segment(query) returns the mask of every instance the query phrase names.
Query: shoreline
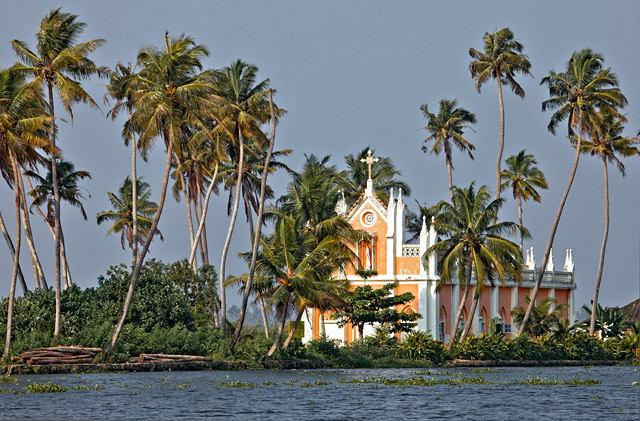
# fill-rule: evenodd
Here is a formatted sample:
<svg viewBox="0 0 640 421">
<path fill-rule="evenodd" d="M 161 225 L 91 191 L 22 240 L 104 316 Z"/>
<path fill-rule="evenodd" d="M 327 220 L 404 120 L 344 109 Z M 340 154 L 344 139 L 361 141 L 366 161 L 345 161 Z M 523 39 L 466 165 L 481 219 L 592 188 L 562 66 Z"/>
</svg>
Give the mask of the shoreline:
<svg viewBox="0 0 640 421">
<path fill-rule="evenodd" d="M 260 362 L 244 361 L 216 361 L 160 362 L 124 363 L 51 364 L 41 365 L 14 364 L 10 365 L 0 365 L 0 375 L 57 374 L 86 373 L 176 371 L 207 371 L 220 370 L 224 371 L 277 369 L 283 370 L 342 368 L 340 367 L 331 367 L 327 361 L 321 360 L 273 360 Z M 497 360 L 457 360 L 448 361 L 441 365 L 433 365 L 434 368 L 492 367 L 496 367 L 577 366 L 603 366 L 636 365 L 637 361 L 633 360 L 552 360 L 545 361 Z M 416 363 L 416 368 L 424 368 L 424 364 Z M 347 366 L 343 369 L 352 369 Z"/>
</svg>

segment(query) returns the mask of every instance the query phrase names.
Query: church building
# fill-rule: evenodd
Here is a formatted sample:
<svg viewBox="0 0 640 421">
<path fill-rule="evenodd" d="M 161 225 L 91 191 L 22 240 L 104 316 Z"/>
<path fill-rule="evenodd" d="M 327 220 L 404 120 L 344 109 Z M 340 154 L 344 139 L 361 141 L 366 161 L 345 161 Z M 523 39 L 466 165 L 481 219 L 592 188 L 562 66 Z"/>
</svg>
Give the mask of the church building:
<svg viewBox="0 0 640 421">
<path fill-rule="evenodd" d="M 405 207 L 401 189 L 396 195 L 392 188 L 388 204 L 381 202 L 374 192 L 370 169 L 366 190 L 348 210 L 343 197 L 335 211 L 344 216 L 353 228 L 363 233 L 362 240 L 352 246 L 358 260 L 343 274 L 350 282 L 352 288 L 369 285 L 376 289 L 393 282 L 395 286 L 395 295 L 411 291 L 415 299 L 396 309 L 402 312 L 419 312 L 423 317 L 418 322 L 416 330 L 429 331 L 433 337 L 446 343 L 451 338 L 453 321 L 463 295 L 457 278 L 437 289 L 439 278 L 435 256 L 430 254 L 427 267 L 421 264 L 421 257 L 437 240 L 434 227 L 428 228 L 424 218 L 418 244 L 405 244 Z M 530 295 L 540 269 L 536 264 L 533 247 L 526 251 L 521 283 L 508 279 L 504 285 L 497 281 L 495 286 L 488 287 L 481 296 L 473 320 L 468 320 L 476 279 L 471 280 L 471 290 L 461 318 L 461 327 L 471 321 L 473 334 L 488 333 L 491 320 L 495 319 L 498 328 L 505 334 L 515 333 L 518 329 L 512 324 L 511 310 L 518 306 L 526 308 L 525 295 Z M 538 295 L 537 301 L 551 296 L 567 306 L 562 315 L 573 324 L 575 308 L 574 296 L 575 288 L 572 250 L 567 250 L 562 268 L 555 268 L 552 250 Z M 326 336 L 349 344 L 357 338 L 357 329 L 349 324 L 342 328 L 338 327 L 336 321 L 327 316 L 324 320 Z M 307 314 L 303 341 L 318 338 L 321 333 L 321 313 L 316 309 L 310 309 Z M 355 273 L 362 270 L 370 270 L 378 274 L 365 279 Z M 375 328 L 365 325 L 364 336 L 373 334 Z M 366 159 L 370 166 L 375 160 L 370 156 Z"/>
</svg>

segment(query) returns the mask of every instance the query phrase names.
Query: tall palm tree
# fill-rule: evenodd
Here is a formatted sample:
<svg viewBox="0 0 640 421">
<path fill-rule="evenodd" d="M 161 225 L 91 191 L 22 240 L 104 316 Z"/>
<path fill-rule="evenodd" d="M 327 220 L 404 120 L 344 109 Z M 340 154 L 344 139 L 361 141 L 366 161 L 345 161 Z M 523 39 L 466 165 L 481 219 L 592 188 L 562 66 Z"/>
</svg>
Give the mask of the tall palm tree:
<svg viewBox="0 0 640 421">
<path fill-rule="evenodd" d="M 354 203 L 366 188 L 368 175 L 368 165 L 360 160 L 367 158 L 369 149 L 374 156 L 376 150 L 367 146 L 354 156 L 353 154 L 344 157 L 347 168 L 344 174 L 344 181 L 343 186 L 347 203 Z M 379 161 L 372 165 L 371 174 L 374 189 L 379 199 L 384 203 L 388 203 L 389 199 L 389 192 L 392 187 L 397 191 L 401 188 L 407 197 L 411 194 L 411 190 L 407 183 L 396 179 L 401 175 L 401 171 L 397 170 L 390 157 L 378 157 Z"/>
<path fill-rule="evenodd" d="M 110 82 L 107 86 L 107 94 L 105 94 L 105 102 L 110 97 L 114 99 L 115 103 L 107 115 L 115 120 L 121 111 L 126 110 L 130 119 L 134 109 L 134 105 L 133 96 L 135 87 L 134 86 L 136 78 L 131 65 L 125 66 L 118 62 L 114 71 L 111 72 L 110 78 Z M 137 190 L 139 182 L 131 183 L 131 197 L 130 202 L 132 205 L 131 213 L 132 217 L 130 230 L 133 259 L 133 266 L 138 256 L 138 220 L 137 200 L 133 200 L 134 197 L 139 197 Z M 124 136 L 125 146 L 131 145 L 132 150 L 131 163 L 131 179 L 138 180 L 137 173 L 137 146 L 135 140 L 135 134 L 131 131 Z"/>
<path fill-rule="evenodd" d="M 415 213 L 410 210 L 407 211 L 407 225 L 406 230 L 411 236 L 408 240 L 409 243 L 418 239 L 422 230 L 423 217 L 428 229 L 430 228 L 433 218 L 437 217 L 438 213 L 438 204 L 429 207 L 426 203 L 422 205 L 416 200 L 416 204 L 419 212 Z"/>
<path fill-rule="evenodd" d="M 433 140 L 434 144 L 429 153 L 437 155 L 444 151 L 445 159 L 448 170 L 449 187 L 451 199 L 453 200 L 453 194 L 452 171 L 453 167 L 452 160 L 452 144 L 462 151 L 467 153 L 471 159 L 474 159 L 472 152 L 476 147 L 463 137 L 463 130 L 476 122 L 476 118 L 474 114 L 462 108 L 456 108 L 457 101 L 442 99 L 439 104 L 439 109 L 438 114 L 431 113 L 428 108 L 427 104 L 423 104 L 420 108 L 428 122 L 424 129 L 431 134 L 425 140 L 422 149 L 425 153 L 429 150 L 426 143 Z"/>
<path fill-rule="evenodd" d="M 476 193 L 473 182 L 468 188 L 459 188 L 454 186 L 452 203 L 442 201 L 439 205 L 439 214 L 434 226 L 445 238 L 429 248 L 422 258 L 424 265 L 432 252 L 441 257 L 438 263 L 441 275 L 438 287 L 447 282 L 451 282 L 452 275 L 457 271 L 460 287 L 465 290 L 453 323 L 452 338 L 447 349 L 452 349 L 457 327 L 469 295 L 472 270 L 476 276 L 476 285 L 474 291 L 474 298 L 465 329 L 461 338 L 461 342 L 470 329 L 479 297 L 487 283 L 492 283 L 496 275 L 503 284 L 509 275 L 518 282 L 521 278 L 522 252 L 517 245 L 502 236 L 504 232 L 513 236 L 518 230 L 526 234 L 526 230 L 513 222 L 502 222 L 496 223 L 498 211 L 504 203 L 503 198 L 490 201 L 491 196 L 486 186 L 480 187 Z"/>
<path fill-rule="evenodd" d="M 114 224 L 108 229 L 108 234 L 115 233 L 121 233 L 120 239 L 122 248 L 125 249 L 125 239 L 132 251 L 132 265 L 135 265 L 137 260 L 137 247 L 134 246 L 136 242 L 143 244 L 149 232 L 152 222 L 152 218 L 155 214 L 157 210 L 157 204 L 149 200 L 151 195 L 149 184 L 138 179 L 136 192 L 137 196 L 135 211 L 139 213 L 134 217 L 133 183 L 127 175 L 117 194 L 108 191 L 109 200 L 113 207 L 113 210 L 99 212 L 96 216 L 98 225 L 107 221 L 114 221 Z M 139 234 L 134 235 L 134 221 L 136 221 L 139 229 Z M 161 232 L 157 229 L 153 235 L 159 235 L 161 240 L 163 240 Z"/>
<path fill-rule="evenodd" d="M 484 37 L 484 49 L 483 53 L 471 47 L 468 52 L 473 59 L 469 66 L 472 78 L 476 80 L 476 87 L 479 94 L 481 90 L 481 86 L 491 78 L 497 80 L 500 114 L 500 138 L 499 149 L 496 164 L 496 190 L 495 195 L 496 199 L 500 197 L 501 164 L 504 147 L 504 109 L 502 89 L 502 85 L 508 85 L 517 96 L 524 100 L 525 92 L 515 79 L 516 73 L 532 76 L 530 72 L 531 65 L 526 55 L 522 54 L 523 45 L 514 39 L 513 32 L 508 28 L 504 28 L 498 31 L 496 28 L 493 33 L 485 32 Z"/>
<path fill-rule="evenodd" d="M 57 182 L 55 184 L 58 188 L 58 195 L 59 199 L 79 209 L 83 218 L 87 219 L 85 210 L 81 201 L 84 197 L 78 184 L 80 180 L 92 177 L 88 171 L 76 171 L 74 164 L 68 161 L 58 160 L 57 164 L 53 165 L 46 160 L 46 165 L 49 170 L 44 178 L 34 171 L 26 171 L 25 174 L 37 183 L 35 187 L 29 193 L 33 201 L 32 206 L 39 210 L 41 206 L 45 205 L 47 210 L 45 221 L 52 233 L 55 233 L 55 221 L 56 217 L 55 194 L 52 167 L 56 167 Z M 66 254 L 66 247 L 64 239 L 64 235 L 61 226 L 59 229 L 61 247 L 62 269 L 65 280 L 65 287 L 68 288 L 72 286 L 69 264 Z"/>
<path fill-rule="evenodd" d="M 618 87 L 618 81 L 616 76 L 609 68 L 603 69 L 604 58 L 600 55 L 587 48 L 573 53 L 566 66 L 566 71 L 558 73 L 552 70 L 549 75 L 542 79 L 541 84 L 548 84 L 549 92 L 551 98 L 542 102 L 542 111 L 555 110 L 548 125 L 548 130 L 555 134 L 556 128 L 561 121 L 568 119 L 568 132 L 570 136 L 577 132 L 576 151 L 568 182 L 562 197 L 554 220 L 549 238 L 542 261 L 541 268 L 546 267 L 561 215 L 575 176 L 582 147 L 583 134 L 589 130 L 588 121 L 597 121 L 597 112 L 602 111 L 615 115 L 619 114 L 618 109 L 626 104 L 627 100 Z M 539 290 L 544 273 L 543 269 L 538 275 L 535 286 L 531 294 L 531 302 L 528 307 L 519 330 L 519 335 L 524 332 Z"/>
<path fill-rule="evenodd" d="M 110 342 L 104 353 L 109 355 L 115 346 L 128 313 L 144 259 L 156 230 L 165 201 L 172 158 L 179 154 L 184 125 L 200 129 L 206 128 L 206 121 L 211 118 L 210 111 L 212 104 L 211 90 L 202 73 L 201 59 L 209 54 L 207 49 L 201 45 L 196 44 L 193 39 L 183 34 L 177 37 L 171 37 L 165 32 L 163 49 L 151 46 L 143 47 L 138 54 L 138 63 L 141 69 L 135 80 L 135 91 L 132 98 L 135 104 L 135 110 L 124 129 L 139 134 L 138 145 L 144 157 L 157 138 L 161 138 L 167 150 L 165 168 L 158 207 L 133 272 L 122 312 Z"/>
<path fill-rule="evenodd" d="M 536 187 L 542 189 L 548 189 L 548 185 L 544 175 L 537 166 L 537 162 L 533 155 L 526 154 L 526 150 L 522 150 L 516 155 L 512 155 L 506 159 L 506 169 L 502 170 L 500 174 L 502 182 L 500 188 L 504 190 L 511 188 L 513 196 L 517 201 L 519 222 L 522 227 L 522 201 L 526 201 L 532 198 L 538 202 L 542 201 Z M 521 235 L 520 242 L 520 249 L 523 250 L 523 238 Z"/>
<path fill-rule="evenodd" d="M 102 38 L 75 44 L 86 27 L 85 23 L 77 21 L 77 15 L 62 12 L 60 8 L 51 11 L 42 19 L 36 36 L 37 42 L 36 51 L 32 51 L 24 41 L 11 40 L 13 50 L 24 63 L 20 69 L 31 74 L 34 78 L 33 83 L 47 90 L 49 116 L 55 118 L 54 101 L 54 90 L 56 90 L 63 107 L 73 120 L 72 105 L 77 102 L 82 102 L 98 109 L 97 104 L 83 88 L 78 80 L 85 80 L 94 75 L 101 77 L 109 75 L 108 68 L 96 66 L 94 62 L 88 58 L 89 54 L 105 43 Z M 60 199 L 57 182 L 58 178 L 54 150 L 59 154 L 56 144 L 57 125 L 53 118 L 50 127 L 49 139 L 51 146 L 50 160 L 53 184 L 54 202 L 55 281 L 56 289 L 56 307 L 54 331 L 54 338 L 59 337 L 61 310 L 61 282 L 61 256 Z"/>
<path fill-rule="evenodd" d="M 0 172 L 15 192 L 16 232 L 8 308 L 5 345 L 3 355 L 5 359 L 8 355 L 11 344 L 13 309 L 18 272 L 21 241 L 21 214 L 23 210 L 20 179 L 21 177 L 19 161 L 34 162 L 35 148 L 48 146 L 48 142 L 38 133 L 48 121 L 39 98 L 40 92 L 36 86 L 25 86 L 25 77 L 14 69 L 0 69 Z M 26 283 L 23 287 L 26 293 Z"/>
<path fill-rule="evenodd" d="M 609 227 L 609 209 L 608 162 L 614 163 L 623 176 L 625 176 L 625 167 L 617 155 L 628 157 L 640 154 L 636 145 L 640 143 L 640 139 L 622 136 L 624 118 L 602 112 L 597 115 L 598 120 L 593 122 L 590 131 L 590 140 L 583 140 L 582 147 L 582 152 L 602 159 L 603 163 L 605 212 L 604 211 L 604 231 L 599 260 L 598 270 L 595 283 L 589 331 L 592 336 L 595 332 L 596 326 L 596 313 L 600 286 L 602 278 Z"/>
<path fill-rule="evenodd" d="M 269 120 L 270 116 L 268 95 L 269 79 L 256 83 L 258 67 L 244 62 L 239 59 L 216 74 L 213 84 L 218 100 L 219 107 L 215 110 L 217 124 L 214 130 L 214 134 L 225 134 L 229 136 L 233 146 L 238 152 L 238 174 L 235 190 L 235 198 L 230 222 L 221 257 L 220 272 L 221 321 L 223 333 L 226 333 L 226 295 L 223 283 L 225 278 L 226 260 L 233 232 L 238 211 L 244 172 L 244 154 L 245 150 L 244 141 L 245 137 L 249 137 L 265 145 L 269 141 L 261 129 L 261 124 Z M 284 114 L 285 110 L 278 110 L 275 117 Z"/>
</svg>

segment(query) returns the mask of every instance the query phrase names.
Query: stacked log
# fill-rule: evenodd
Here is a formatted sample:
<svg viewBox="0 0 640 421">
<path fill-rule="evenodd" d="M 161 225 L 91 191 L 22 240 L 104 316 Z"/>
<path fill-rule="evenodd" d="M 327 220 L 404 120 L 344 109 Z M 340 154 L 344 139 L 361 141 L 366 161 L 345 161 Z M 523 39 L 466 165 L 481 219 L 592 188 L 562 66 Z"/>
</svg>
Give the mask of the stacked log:
<svg viewBox="0 0 640 421">
<path fill-rule="evenodd" d="M 138 357 L 134 357 L 129 359 L 129 363 L 158 363 L 173 362 L 178 363 L 191 362 L 195 362 L 199 361 L 208 362 L 212 361 L 212 358 L 203 356 L 181 355 L 159 354 L 147 354 L 141 353 Z"/>
<path fill-rule="evenodd" d="M 23 362 L 30 365 L 61 364 L 71 364 L 92 363 L 94 358 L 103 349 L 99 348 L 87 348 L 80 346 L 70 346 L 66 347 L 61 346 L 57 347 L 36 348 L 23 352 L 20 356 Z"/>
</svg>

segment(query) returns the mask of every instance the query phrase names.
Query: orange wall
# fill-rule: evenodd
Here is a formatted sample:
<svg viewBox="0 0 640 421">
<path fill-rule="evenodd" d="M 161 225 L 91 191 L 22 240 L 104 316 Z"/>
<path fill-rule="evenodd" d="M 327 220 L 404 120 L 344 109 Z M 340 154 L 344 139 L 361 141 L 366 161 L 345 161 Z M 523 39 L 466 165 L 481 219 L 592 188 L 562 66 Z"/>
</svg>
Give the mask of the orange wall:
<svg viewBox="0 0 640 421">
<path fill-rule="evenodd" d="M 517 305 L 521 307 L 526 309 L 527 308 L 527 304 L 524 299 L 525 295 L 530 296 L 530 288 L 527 288 L 521 287 L 519 288 L 518 289 L 518 301 Z"/>
<path fill-rule="evenodd" d="M 396 274 L 401 275 L 418 275 L 420 272 L 420 257 L 396 257 L 395 261 L 396 267 Z"/>
<path fill-rule="evenodd" d="M 398 285 L 396 289 L 397 291 L 397 295 L 404 294 L 402 293 L 408 292 L 413 293 L 414 299 L 407 303 L 401 306 L 397 306 L 397 310 L 401 312 L 405 310 L 407 307 L 411 307 L 417 314 L 418 310 L 418 285 Z M 422 316 L 425 317 L 425 315 Z"/>
<path fill-rule="evenodd" d="M 570 290 L 566 289 L 556 289 L 555 292 L 555 297 L 558 301 L 557 305 L 564 304 L 568 305 L 569 301 L 569 298 Z M 565 308 L 563 311 L 563 317 L 566 318 L 568 317 L 568 309 Z"/>
<path fill-rule="evenodd" d="M 540 288 L 536 299 L 537 303 L 541 302 L 540 301 L 545 299 L 548 298 L 549 294 L 549 290 L 545 288 Z"/>
<path fill-rule="evenodd" d="M 445 308 L 445 334 L 451 334 L 451 317 L 452 312 L 451 305 L 451 285 L 443 285 L 440 291 L 440 306 Z M 438 312 L 438 317 L 440 317 L 440 312 Z M 454 313 L 457 309 L 453 309 Z"/>
<path fill-rule="evenodd" d="M 504 308 L 505 320 L 503 320 L 503 323 L 511 323 L 511 318 L 510 314 L 511 308 L 511 294 L 512 288 L 500 287 L 498 295 L 498 309 L 499 315 L 502 308 Z"/>
</svg>

